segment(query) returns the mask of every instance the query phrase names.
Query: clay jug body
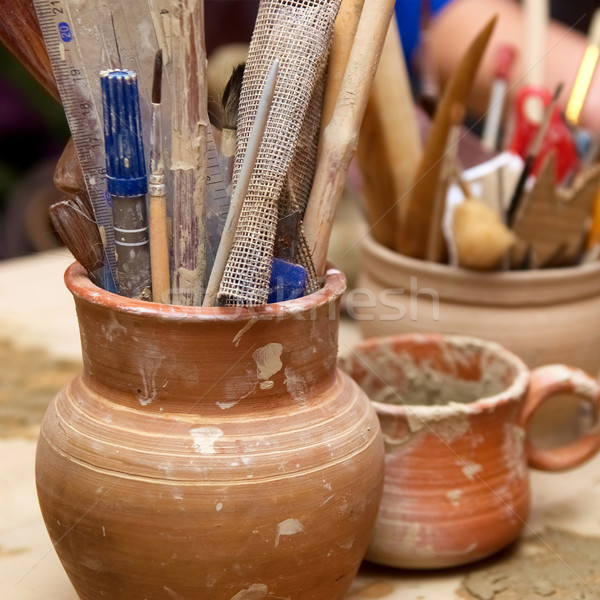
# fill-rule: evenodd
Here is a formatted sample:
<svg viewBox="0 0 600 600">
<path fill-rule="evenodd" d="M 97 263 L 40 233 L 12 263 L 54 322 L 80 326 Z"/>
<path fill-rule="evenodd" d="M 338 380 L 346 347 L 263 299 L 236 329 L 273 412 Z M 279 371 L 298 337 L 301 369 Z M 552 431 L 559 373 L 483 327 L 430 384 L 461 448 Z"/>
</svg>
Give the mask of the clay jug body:
<svg viewBox="0 0 600 600">
<path fill-rule="evenodd" d="M 68 269 L 65 280 L 75 299 L 83 349 L 84 372 L 59 393 L 44 418 L 36 455 L 36 481 L 43 517 L 57 553 L 80 598 L 212 600 L 280 598 L 327 600 L 344 598 L 366 550 L 378 508 L 383 476 L 383 446 L 377 418 L 362 390 L 336 367 L 339 298 L 344 288 L 344 276 L 331 268 L 324 289 L 305 298 L 255 309 L 178 307 L 139 302 L 105 292 L 91 284 L 77 263 Z"/>
</svg>

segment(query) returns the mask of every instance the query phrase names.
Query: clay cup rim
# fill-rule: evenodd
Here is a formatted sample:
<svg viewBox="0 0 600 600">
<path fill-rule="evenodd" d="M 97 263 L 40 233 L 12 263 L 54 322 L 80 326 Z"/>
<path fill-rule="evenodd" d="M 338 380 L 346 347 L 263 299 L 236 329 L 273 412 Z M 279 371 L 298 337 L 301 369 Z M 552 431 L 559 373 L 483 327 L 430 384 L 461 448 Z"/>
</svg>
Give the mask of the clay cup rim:
<svg viewBox="0 0 600 600">
<path fill-rule="evenodd" d="M 480 348 L 482 352 L 494 354 L 495 358 L 511 368 L 514 374 L 512 381 L 509 385 L 496 394 L 488 395 L 469 402 L 451 402 L 447 404 L 433 405 L 424 405 L 400 403 L 396 404 L 382 402 L 369 398 L 377 413 L 392 416 L 410 416 L 427 420 L 433 417 L 437 420 L 454 417 L 458 415 L 476 415 L 492 410 L 503 404 L 520 401 L 524 396 L 528 388 L 530 373 L 529 369 L 521 359 L 498 343 L 469 336 L 434 334 L 399 334 L 385 337 L 367 339 L 354 345 L 353 352 L 356 356 L 360 356 L 361 352 L 367 352 L 378 346 L 392 344 L 396 347 L 403 344 L 426 343 L 442 343 L 457 348 L 463 348 L 468 345 Z M 369 390 L 364 390 L 369 397 Z"/>
<path fill-rule="evenodd" d="M 252 307 L 210 307 L 169 305 L 129 298 L 103 289 L 95 285 L 89 278 L 85 268 L 75 261 L 66 269 L 64 277 L 65 285 L 75 298 L 99 306 L 119 312 L 163 320 L 194 322 L 221 320 L 232 320 L 241 321 L 253 319 L 266 320 L 302 314 L 328 304 L 342 295 L 346 288 L 346 280 L 344 274 L 328 262 L 324 285 L 317 291 L 309 295 L 292 300 Z"/>
</svg>

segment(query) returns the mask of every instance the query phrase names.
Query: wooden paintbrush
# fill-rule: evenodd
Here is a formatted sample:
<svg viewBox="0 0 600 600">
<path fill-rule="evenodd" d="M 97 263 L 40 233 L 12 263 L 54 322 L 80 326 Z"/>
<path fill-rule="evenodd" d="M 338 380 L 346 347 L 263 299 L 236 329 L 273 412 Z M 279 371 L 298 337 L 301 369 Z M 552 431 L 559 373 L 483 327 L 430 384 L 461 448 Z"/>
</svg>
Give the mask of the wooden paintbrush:
<svg viewBox="0 0 600 600">
<path fill-rule="evenodd" d="M 96 285 L 102 285 L 101 273 L 104 262 L 104 248 L 98 227 L 89 208 L 89 201 L 80 196 L 69 196 L 54 204 L 49 209 L 49 217 L 56 232 L 65 245 L 71 252 L 76 260 L 85 268 Z"/>
<path fill-rule="evenodd" d="M 348 166 L 357 146 L 361 124 L 367 104 L 370 90 L 394 8 L 394 0 L 371 1 L 367 0 L 363 8 L 337 102 L 330 122 L 323 134 L 313 185 L 304 218 L 306 238 L 318 276 L 324 276 L 329 240 L 337 207 L 343 191 Z"/>
<path fill-rule="evenodd" d="M 223 157 L 222 169 L 222 173 L 226 186 L 230 186 L 236 148 L 237 136 L 237 129 L 239 102 L 245 65 L 245 62 L 234 68 L 231 76 L 226 85 L 221 99 L 223 120 L 223 125 L 221 137 L 221 153 Z"/>
<path fill-rule="evenodd" d="M 150 254 L 151 262 L 152 292 L 154 301 L 168 304 L 170 300 L 170 281 L 166 202 L 165 191 L 165 172 L 162 153 L 161 95 L 162 87 L 162 49 L 156 53 L 154 68 L 151 107 L 150 169 L 148 190 L 149 202 Z"/>
</svg>

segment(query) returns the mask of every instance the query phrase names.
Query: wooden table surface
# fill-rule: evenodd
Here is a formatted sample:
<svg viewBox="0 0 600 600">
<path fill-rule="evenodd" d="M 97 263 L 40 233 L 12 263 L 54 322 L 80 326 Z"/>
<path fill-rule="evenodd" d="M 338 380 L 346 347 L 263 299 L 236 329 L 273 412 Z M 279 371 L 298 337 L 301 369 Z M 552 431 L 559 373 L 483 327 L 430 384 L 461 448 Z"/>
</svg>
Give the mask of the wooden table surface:
<svg viewBox="0 0 600 600">
<path fill-rule="evenodd" d="M 0 438 L 0 593 L 0 598 L 8 600 L 78 600 L 57 558 L 45 530 L 37 503 L 34 479 L 35 440 L 13 437 Z M 73 303 L 62 282 L 62 275 L 71 258 L 64 250 L 0 263 L 0 340 L 8 339 L 19 348 L 44 348 L 55 357 L 80 359 L 79 341 Z M 577 469 L 560 475 L 532 472 L 533 509 L 525 534 L 542 541 L 550 527 L 582 535 L 600 537 L 600 457 Z M 365 564 L 353 584 L 348 600 L 383 598 L 387 600 L 452 600 L 466 597 L 460 591 L 465 578 L 469 573 L 489 567 L 489 562 L 451 571 L 411 572 L 384 568 Z M 351 323 L 344 323 L 341 332 L 341 346 L 352 343 L 357 334 Z M 557 568 L 578 568 L 556 557 Z M 502 556 L 491 562 L 502 565 Z"/>
</svg>

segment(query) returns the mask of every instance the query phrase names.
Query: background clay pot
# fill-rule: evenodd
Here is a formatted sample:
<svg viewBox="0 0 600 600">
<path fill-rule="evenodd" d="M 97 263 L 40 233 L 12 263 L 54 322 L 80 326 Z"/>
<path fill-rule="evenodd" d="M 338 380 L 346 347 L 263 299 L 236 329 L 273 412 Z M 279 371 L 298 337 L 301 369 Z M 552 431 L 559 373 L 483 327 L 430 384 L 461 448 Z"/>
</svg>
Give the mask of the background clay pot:
<svg viewBox="0 0 600 600">
<path fill-rule="evenodd" d="M 36 473 L 38 495 L 45 523 L 63 565 L 81 599 L 121 598 L 198 600 L 327 599 L 343 599 L 368 545 L 380 498 L 383 474 L 383 446 L 377 417 L 366 396 L 350 378 L 336 369 L 339 298 L 345 284 L 342 273 L 331 268 L 324 289 L 308 297 L 255 310 L 190 308 L 144 303 L 107 293 L 91 284 L 77 263 L 66 272 L 66 284 L 75 297 L 85 367 L 82 374 L 61 391 L 45 415 L 37 450 Z"/>
<path fill-rule="evenodd" d="M 455 566 L 481 559 L 499 550 L 517 538 L 525 525 L 529 513 L 530 495 L 528 465 L 545 470 L 559 470 L 572 467 L 591 457 L 600 446 L 598 430 L 560 449 L 540 449 L 530 444 L 527 433 L 533 413 L 553 396 L 567 392 L 576 393 L 593 405 L 596 415 L 600 405 L 600 386 L 581 370 L 559 365 L 541 367 L 530 373 L 520 359 L 497 344 L 460 336 L 400 335 L 368 340 L 358 344 L 344 364 L 346 369 L 370 396 L 380 419 L 386 447 L 386 461 L 384 493 L 367 559 L 390 566 L 410 568 L 437 568 Z"/>
<path fill-rule="evenodd" d="M 363 267 L 356 287 L 370 289 L 368 301 L 363 294 L 355 298 L 363 305 L 355 310 L 364 338 L 401 333 L 427 332 L 466 335 L 496 341 L 522 358 L 529 367 L 555 363 L 567 363 L 596 376 L 600 368 L 600 261 L 571 268 L 513 272 L 481 273 L 410 258 L 391 251 L 367 236 L 363 240 Z M 431 299 L 433 294 L 439 298 L 439 303 Z"/>
</svg>

